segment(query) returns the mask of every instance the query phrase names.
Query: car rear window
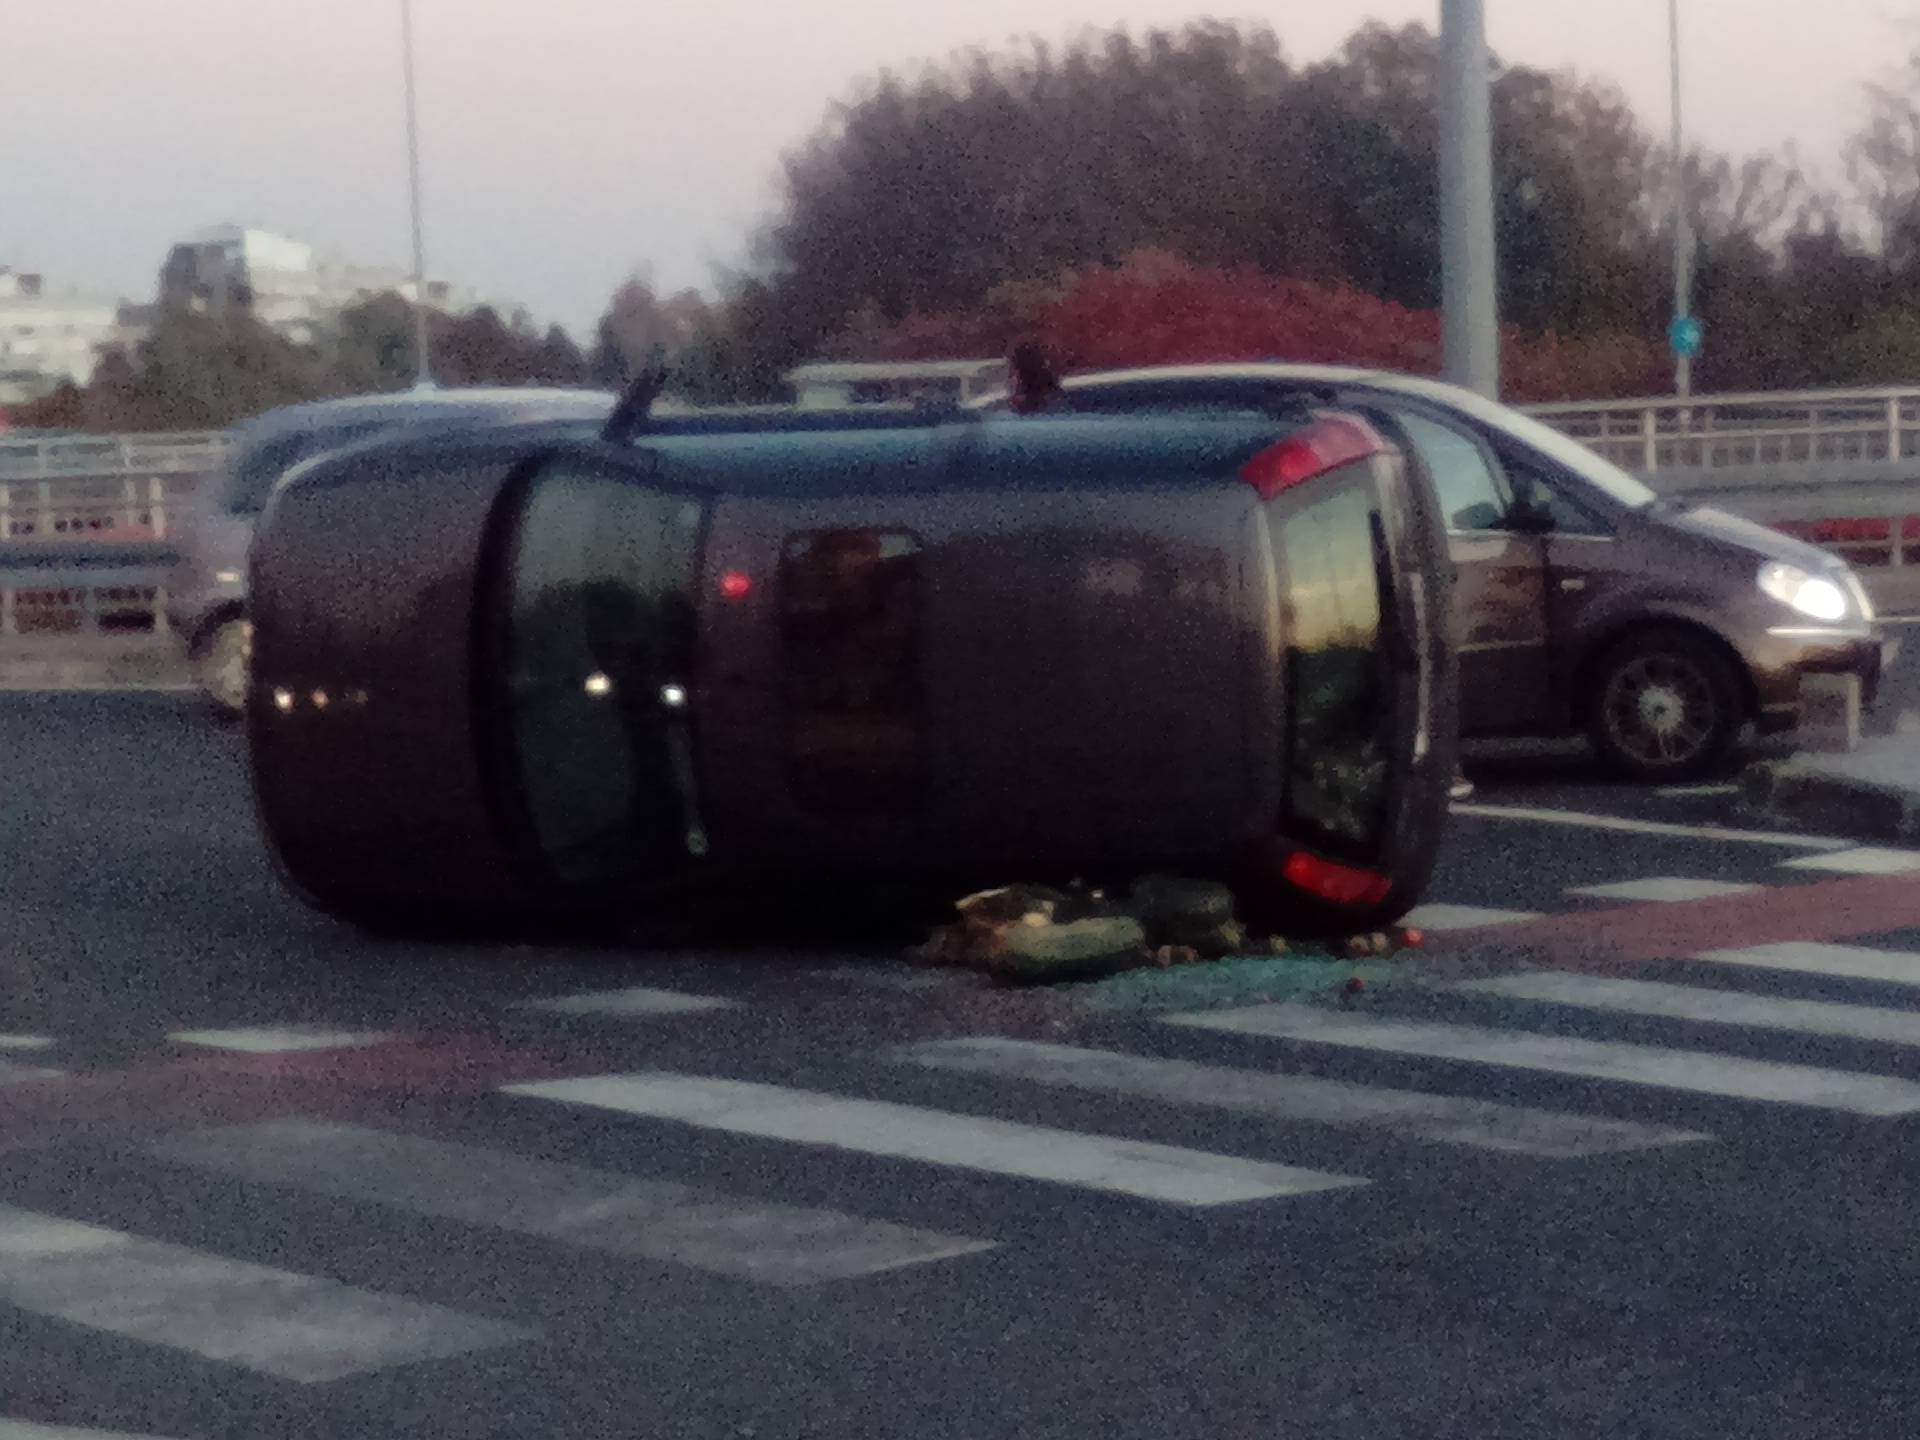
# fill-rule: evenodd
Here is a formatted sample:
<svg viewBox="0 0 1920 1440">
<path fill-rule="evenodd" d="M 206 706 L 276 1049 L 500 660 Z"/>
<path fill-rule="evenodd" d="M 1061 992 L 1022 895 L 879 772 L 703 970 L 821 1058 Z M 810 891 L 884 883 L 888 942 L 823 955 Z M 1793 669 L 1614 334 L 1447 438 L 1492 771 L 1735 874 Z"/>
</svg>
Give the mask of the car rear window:
<svg viewBox="0 0 1920 1440">
<path fill-rule="evenodd" d="M 668 869 L 686 854 L 696 829 L 683 709 L 694 646 L 700 504 L 639 483 L 630 475 L 561 460 L 534 477 L 525 494 L 506 558 L 506 635 L 499 710 L 532 844 L 544 866 L 564 885 L 593 885 Z"/>
<path fill-rule="evenodd" d="M 232 465 L 226 504 L 232 514 L 251 514 L 260 511 L 278 479 L 297 465 L 324 452 L 397 428 L 403 421 L 388 419 L 347 424 L 317 425 L 271 434 L 251 443 L 243 439 Z"/>
<path fill-rule="evenodd" d="M 1273 543 L 1285 599 L 1287 645 L 1284 681 L 1287 701 L 1283 828 L 1296 838 L 1340 855 L 1364 859 L 1377 853 L 1390 782 L 1391 693 L 1382 650 L 1384 610 L 1380 581 L 1384 532 L 1375 483 L 1363 469 L 1313 485 L 1311 500 L 1272 518 Z"/>
</svg>

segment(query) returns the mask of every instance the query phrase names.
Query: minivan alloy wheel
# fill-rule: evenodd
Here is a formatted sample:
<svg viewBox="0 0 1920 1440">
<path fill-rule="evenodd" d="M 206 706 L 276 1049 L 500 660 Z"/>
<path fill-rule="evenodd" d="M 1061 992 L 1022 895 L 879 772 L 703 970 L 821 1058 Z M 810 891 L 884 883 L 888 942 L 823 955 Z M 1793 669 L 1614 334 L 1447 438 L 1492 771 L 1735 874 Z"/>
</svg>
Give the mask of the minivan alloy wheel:
<svg viewBox="0 0 1920 1440">
<path fill-rule="evenodd" d="M 1613 649 L 1599 667 L 1590 701 L 1589 730 L 1595 745 L 1614 768 L 1638 779 L 1665 779 L 1698 773 L 1716 761 L 1732 742 L 1741 724 L 1737 688 L 1729 666 L 1710 644 L 1685 633 L 1660 631 L 1629 639 Z"/>
</svg>

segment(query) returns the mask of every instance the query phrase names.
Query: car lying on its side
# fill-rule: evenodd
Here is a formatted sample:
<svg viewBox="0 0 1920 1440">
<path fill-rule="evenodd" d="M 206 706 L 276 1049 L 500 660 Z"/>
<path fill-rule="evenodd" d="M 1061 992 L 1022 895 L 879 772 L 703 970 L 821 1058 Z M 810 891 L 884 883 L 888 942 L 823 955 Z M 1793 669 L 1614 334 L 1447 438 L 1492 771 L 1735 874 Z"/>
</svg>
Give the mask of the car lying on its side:
<svg viewBox="0 0 1920 1440">
<path fill-rule="evenodd" d="M 1815 547 L 1717 510 L 1661 499 L 1646 485 L 1576 441 L 1509 407 L 1434 380 L 1382 372 L 1307 365 L 1248 363 L 1085 373 L 1066 380 L 1055 407 L 1073 413 L 1285 413 L 1306 402 L 1350 409 L 1397 445 L 1438 494 L 1458 575 L 1453 623 L 1460 650 L 1461 724 L 1467 736 L 1586 734 L 1599 756 L 1621 775 L 1650 782 L 1682 779 L 1714 767 L 1751 721 L 1763 732 L 1790 729 L 1800 714 L 1802 677 L 1823 672 L 1857 675 L 1869 700 L 1891 655 L 1862 584 L 1843 561 Z M 988 410 L 1008 408 L 1002 396 L 982 403 Z"/>
<path fill-rule="evenodd" d="M 560 389 L 453 389 L 362 396 L 281 407 L 241 424 L 231 432 L 226 470 L 203 487 L 188 528 L 182 556 L 168 587 L 169 623 L 186 645 L 197 682 L 220 713 L 237 716 L 246 695 L 251 629 L 245 581 L 246 559 L 255 522 L 274 485 L 292 467 L 326 451 L 373 436 L 411 427 L 454 427 L 502 422 L 575 419 L 585 422 L 603 422 L 615 399 L 609 393 Z"/>
<path fill-rule="evenodd" d="M 498 429 L 375 440 L 305 464 L 275 491 L 254 544 L 250 746 L 262 825 L 285 878 L 320 909 L 374 927 L 629 912 L 670 891 L 808 870 L 969 883 L 1176 869 L 1230 879 L 1255 923 L 1348 931 L 1402 914 L 1422 892 L 1438 841 L 1451 771 L 1456 687 L 1443 623 L 1451 574 L 1430 493 L 1396 450 L 1353 414 L 1307 408 L 1276 416 L 1026 419 L 786 411 L 615 421 L 588 441 Z"/>
</svg>

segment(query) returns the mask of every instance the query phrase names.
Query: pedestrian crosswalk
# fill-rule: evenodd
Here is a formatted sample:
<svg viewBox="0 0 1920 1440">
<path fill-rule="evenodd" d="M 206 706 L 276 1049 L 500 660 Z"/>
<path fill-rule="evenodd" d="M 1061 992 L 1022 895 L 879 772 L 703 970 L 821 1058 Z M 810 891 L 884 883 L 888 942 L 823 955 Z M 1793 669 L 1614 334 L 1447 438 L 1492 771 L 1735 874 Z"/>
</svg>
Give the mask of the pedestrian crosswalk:
<svg viewBox="0 0 1920 1440">
<path fill-rule="evenodd" d="M 775 1290 L 918 1283 L 1057 1246 L 1059 1232 L 1035 1218 L 1131 1206 L 1139 1216 L 1286 1217 L 1307 1206 L 1338 1224 L 1343 1196 L 1383 1205 L 1412 1168 L 1478 1185 L 1485 1165 L 1591 1166 L 1597 1184 L 1616 1166 L 1685 1168 L 1704 1148 L 1761 1142 L 1755 1117 L 1789 1115 L 1823 1127 L 1898 1123 L 1920 1113 L 1913 1047 L 1920 1045 L 1919 957 L 1868 947 L 1787 946 L 1704 954 L 1660 978 L 1526 971 L 1391 992 L 1349 1008 L 1292 1001 L 1089 1022 L 1084 1032 L 1045 1041 L 993 1033 L 878 1045 L 773 1073 L 753 1051 L 715 1052 L 702 1065 L 577 1073 L 499 1083 L 482 1101 L 339 1115 L 285 1114 L 143 1137 L 112 1163 L 236 1195 L 232 1213 L 343 1227 L 288 1248 L 215 1228 L 157 1232 L 151 1214 L 0 1190 L 0 1308 L 294 1386 L 348 1382 L 421 1364 L 493 1365 L 567 1331 L 566 1296 L 543 1285 L 411 1293 L 429 1267 L 368 1268 L 384 1225 L 471 1263 L 505 1245 L 556 1247 L 644 1280 L 674 1275 Z M 379 1044 L 386 1032 L 347 1027 L 174 1031 L 176 1044 L 249 1052 Z M 558 1013 L 688 1027 L 733 1004 L 687 992 L 622 990 Z M 39 1066 L 49 1051 L 16 1046 L 1 1066 Z M 955 1177 L 947 1184 L 900 1183 L 913 1175 Z M 336 1244 L 357 1262 L 329 1265 Z"/>
</svg>

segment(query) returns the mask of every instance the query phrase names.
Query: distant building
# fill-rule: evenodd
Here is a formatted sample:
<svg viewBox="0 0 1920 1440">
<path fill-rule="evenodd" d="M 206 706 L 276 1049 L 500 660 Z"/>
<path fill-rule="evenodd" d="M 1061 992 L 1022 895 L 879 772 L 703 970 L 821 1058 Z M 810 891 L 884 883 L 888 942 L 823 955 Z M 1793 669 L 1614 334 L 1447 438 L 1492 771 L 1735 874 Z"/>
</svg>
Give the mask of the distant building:
<svg viewBox="0 0 1920 1440">
<path fill-rule="evenodd" d="M 70 291 L 49 292 L 41 275 L 0 266 L 0 407 L 27 404 L 50 393 L 64 383 L 87 384 L 104 350 L 136 344 L 145 331 L 138 310 L 115 297 Z"/>
<path fill-rule="evenodd" d="M 240 308 L 291 342 L 307 346 L 321 341 L 342 310 L 389 291 L 412 301 L 416 292 L 411 273 L 396 268 L 354 264 L 319 255 L 310 244 L 256 228 L 225 225 L 210 228 L 172 247 L 160 274 L 159 296 L 161 307 L 217 314 Z M 425 304 L 446 313 L 461 313 L 483 303 L 475 293 L 429 277 Z M 513 310 L 495 305 L 505 317 Z"/>
</svg>

